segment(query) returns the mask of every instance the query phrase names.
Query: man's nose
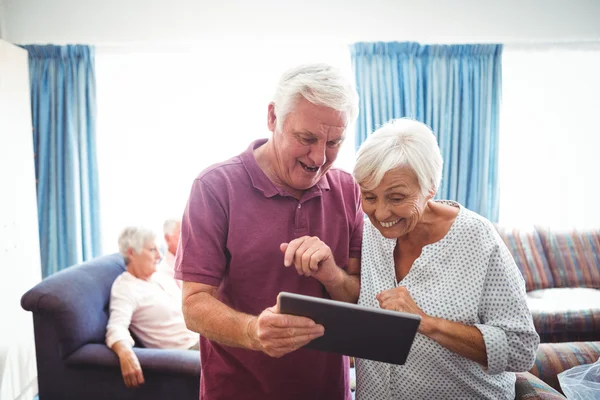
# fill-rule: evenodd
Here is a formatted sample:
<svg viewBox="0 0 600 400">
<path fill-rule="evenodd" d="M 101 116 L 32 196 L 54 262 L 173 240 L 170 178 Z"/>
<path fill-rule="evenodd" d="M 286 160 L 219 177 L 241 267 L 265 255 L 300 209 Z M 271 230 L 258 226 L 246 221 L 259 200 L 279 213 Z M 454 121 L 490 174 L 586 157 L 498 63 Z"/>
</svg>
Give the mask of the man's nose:
<svg viewBox="0 0 600 400">
<path fill-rule="evenodd" d="M 324 165 L 326 161 L 326 143 L 318 143 L 311 146 L 309 155 L 309 159 L 313 162 L 314 166 L 320 167 Z"/>
</svg>

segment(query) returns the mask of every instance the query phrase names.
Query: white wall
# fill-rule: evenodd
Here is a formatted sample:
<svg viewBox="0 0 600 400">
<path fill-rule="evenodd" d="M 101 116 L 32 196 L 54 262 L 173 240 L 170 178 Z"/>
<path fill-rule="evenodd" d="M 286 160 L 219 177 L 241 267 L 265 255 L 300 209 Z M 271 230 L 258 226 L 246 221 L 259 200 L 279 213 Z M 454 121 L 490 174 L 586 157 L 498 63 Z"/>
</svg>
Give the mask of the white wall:
<svg viewBox="0 0 600 400">
<path fill-rule="evenodd" d="M 20 305 L 20 297 L 29 289 L 41 280 L 34 161 L 29 88 L 29 76 L 26 51 L 0 39 L 0 144 L 0 180 L 2 187 L 0 198 L 0 281 L 0 313 L 2 320 L 2 327 L 0 331 L 0 399 L 5 400 L 32 398 L 37 390 L 36 370 L 32 321 L 31 313 L 24 311 Z"/>
<path fill-rule="evenodd" d="M 263 38 L 271 40 L 328 40 L 348 43 L 356 41 L 395 40 L 414 40 L 424 42 L 498 42 L 509 43 L 535 41 L 584 41 L 600 39 L 600 0 L 499 0 L 495 1 L 469 0 L 305 0 L 301 1 L 267 0 L 197 0 L 4 0 L 8 40 L 17 43 L 75 43 L 97 44 L 156 41 L 190 41 L 218 38 Z"/>
</svg>

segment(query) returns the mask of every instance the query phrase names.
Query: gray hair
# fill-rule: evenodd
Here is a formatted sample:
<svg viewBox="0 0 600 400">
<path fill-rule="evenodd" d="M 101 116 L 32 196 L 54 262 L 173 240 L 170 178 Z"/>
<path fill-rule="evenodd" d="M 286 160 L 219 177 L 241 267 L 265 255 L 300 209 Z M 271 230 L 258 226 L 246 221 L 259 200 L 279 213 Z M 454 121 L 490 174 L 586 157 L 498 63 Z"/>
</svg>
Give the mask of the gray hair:
<svg viewBox="0 0 600 400">
<path fill-rule="evenodd" d="M 163 234 L 167 235 L 171 235 L 179 224 L 181 224 L 181 220 L 173 218 L 174 219 L 168 219 L 164 221 L 163 226 Z"/>
<path fill-rule="evenodd" d="M 387 171 L 403 166 L 411 168 L 417 176 L 422 194 L 426 196 L 431 191 L 437 191 L 441 182 L 443 162 L 440 150 L 435 137 L 431 129 L 421 122 L 405 118 L 392 120 L 379 128 L 368 137 L 358 150 L 356 162 L 353 173 L 356 180 L 363 189 L 371 190 L 379 184 Z"/>
<path fill-rule="evenodd" d="M 277 119 L 277 130 L 281 130 L 285 119 L 295 105 L 300 95 L 314 105 L 327 107 L 345 113 L 347 124 L 355 121 L 358 113 L 358 95 L 352 81 L 343 75 L 339 69 L 326 64 L 306 64 L 287 70 L 281 77 L 272 101 Z"/>
<path fill-rule="evenodd" d="M 151 230 L 143 227 L 131 226 L 123 229 L 119 236 L 118 241 L 119 251 L 127 263 L 129 262 L 127 255 L 127 250 L 131 248 L 137 253 L 140 254 L 144 246 L 147 242 L 156 239 L 156 234 Z"/>
</svg>

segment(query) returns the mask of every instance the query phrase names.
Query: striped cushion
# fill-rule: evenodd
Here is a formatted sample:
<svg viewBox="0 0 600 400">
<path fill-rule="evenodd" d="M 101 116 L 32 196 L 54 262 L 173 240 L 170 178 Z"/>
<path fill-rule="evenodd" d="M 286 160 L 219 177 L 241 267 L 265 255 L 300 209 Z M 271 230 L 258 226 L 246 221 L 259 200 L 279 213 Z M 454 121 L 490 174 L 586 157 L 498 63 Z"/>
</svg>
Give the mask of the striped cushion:
<svg viewBox="0 0 600 400">
<path fill-rule="evenodd" d="M 555 389 L 562 392 L 560 386 L 557 375 L 562 372 L 577 365 L 590 364 L 597 361 L 600 356 L 600 340 L 593 342 L 579 342 L 557 343 L 544 343 L 539 345 L 534 366 L 530 371 L 533 375 L 537 376 Z"/>
<path fill-rule="evenodd" d="M 501 227 L 497 227 L 498 232 L 513 256 L 518 267 L 523 275 L 526 285 L 526 290 L 529 291 L 554 287 L 554 283 L 553 276 L 550 270 L 548 262 L 544 252 L 541 240 L 538 234 L 534 229 L 528 230 L 509 229 Z"/>
<path fill-rule="evenodd" d="M 515 397 L 516 400 L 550 400 L 565 399 L 565 397 L 557 391 L 542 381 L 537 377 L 527 372 L 516 374 Z"/>
<path fill-rule="evenodd" d="M 536 330 L 540 336 L 540 342 L 563 342 L 585 340 L 600 340 L 600 290 L 585 288 L 554 288 L 534 291 L 527 293 L 527 301 Z"/>
<path fill-rule="evenodd" d="M 600 288 L 600 231 L 594 231 L 580 232 L 576 231 L 566 232 L 554 232 L 544 228 L 537 228 L 539 232 L 553 277 L 555 287 L 581 287 Z"/>
</svg>

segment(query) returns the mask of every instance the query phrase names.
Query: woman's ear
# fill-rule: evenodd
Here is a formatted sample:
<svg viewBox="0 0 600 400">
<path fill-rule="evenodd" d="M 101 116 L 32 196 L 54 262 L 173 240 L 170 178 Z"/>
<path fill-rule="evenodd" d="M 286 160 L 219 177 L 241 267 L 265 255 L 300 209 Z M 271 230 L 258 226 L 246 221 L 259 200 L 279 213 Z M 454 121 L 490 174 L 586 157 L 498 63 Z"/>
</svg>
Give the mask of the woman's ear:
<svg viewBox="0 0 600 400">
<path fill-rule="evenodd" d="M 437 191 L 435 188 L 431 188 L 427 196 L 427 201 L 431 200 L 436 195 Z"/>
</svg>

